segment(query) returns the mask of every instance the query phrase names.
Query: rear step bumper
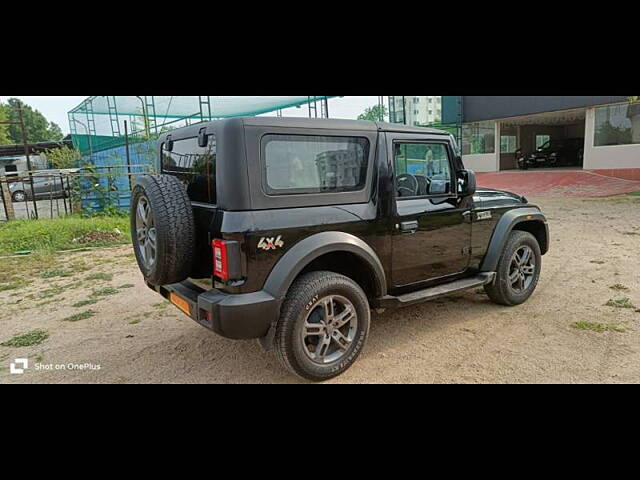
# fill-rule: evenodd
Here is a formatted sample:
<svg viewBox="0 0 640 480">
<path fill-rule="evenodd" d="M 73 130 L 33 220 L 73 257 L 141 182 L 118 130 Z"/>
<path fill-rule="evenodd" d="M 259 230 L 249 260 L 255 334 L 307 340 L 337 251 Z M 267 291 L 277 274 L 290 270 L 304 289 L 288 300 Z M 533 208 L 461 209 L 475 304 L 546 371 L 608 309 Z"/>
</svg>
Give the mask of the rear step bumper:
<svg viewBox="0 0 640 480">
<path fill-rule="evenodd" d="M 455 292 L 478 287 L 491 283 L 495 277 L 495 272 L 489 272 L 485 273 L 480 273 L 472 277 L 465 278 L 452 282 L 398 296 L 385 296 L 379 300 L 379 308 L 393 308 L 409 306 L 438 298 Z"/>
<path fill-rule="evenodd" d="M 246 339 L 261 338 L 266 335 L 272 323 L 276 322 L 279 311 L 279 303 L 274 297 L 263 291 L 245 294 L 227 294 L 216 289 L 205 290 L 188 281 L 162 286 L 147 285 L 169 300 L 172 292 L 189 304 L 189 316 L 198 323 L 224 337 L 234 339 Z"/>
</svg>

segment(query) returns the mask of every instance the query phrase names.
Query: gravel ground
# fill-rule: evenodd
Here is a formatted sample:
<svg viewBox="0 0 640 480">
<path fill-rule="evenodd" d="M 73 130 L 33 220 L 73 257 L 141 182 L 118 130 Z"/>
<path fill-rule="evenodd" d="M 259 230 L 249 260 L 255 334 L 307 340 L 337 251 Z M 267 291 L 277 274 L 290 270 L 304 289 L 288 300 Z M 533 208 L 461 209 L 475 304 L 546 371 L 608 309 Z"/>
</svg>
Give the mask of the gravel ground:
<svg viewBox="0 0 640 480">
<path fill-rule="evenodd" d="M 623 196 L 606 199 L 554 198 L 530 199 L 542 206 L 549 219 L 552 241 L 550 253 L 544 257 L 540 283 L 533 297 L 525 305 L 509 308 L 492 304 L 485 295 L 473 290 L 421 305 L 374 315 L 368 343 L 356 364 L 342 376 L 326 383 L 640 383 L 640 196 Z M 129 246 L 61 255 L 58 268 L 74 270 L 71 277 L 40 278 L 43 272 L 34 272 L 33 283 L 21 289 L 0 292 L 0 301 L 4 307 L 0 320 L 0 343 L 17 334 L 43 328 L 50 336 L 39 345 L 24 347 L 0 347 L 0 383 L 280 383 L 301 382 L 281 368 L 273 353 L 264 353 L 255 341 L 231 341 L 208 332 L 144 286 Z M 30 368 L 21 375 L 10 375 L 9 364 L 16 358 L 29 358 Z M 627 296 L 635 308 L 615 308 L 604 303 Z M 616 330 L 597 331 L 577 329 L 576 321 Z M 64 318 L 93 309 L 94 316 L 72 322 Z M 36 370 L 36 365 L 65 365 L 65 370 Z M 75 308 L 71 305 L 88 298 L 99 299 L 95 304 Z M 87 369 L 69 368 L 86 364 Z"/>
</svg>

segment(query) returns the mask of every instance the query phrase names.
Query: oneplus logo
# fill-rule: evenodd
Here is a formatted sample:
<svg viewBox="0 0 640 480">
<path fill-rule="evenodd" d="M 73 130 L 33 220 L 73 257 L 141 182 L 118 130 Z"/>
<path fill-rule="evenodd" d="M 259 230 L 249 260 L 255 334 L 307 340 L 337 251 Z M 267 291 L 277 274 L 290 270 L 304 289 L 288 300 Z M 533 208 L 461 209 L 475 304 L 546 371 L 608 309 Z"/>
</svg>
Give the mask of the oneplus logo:
<svg viewBox="0 0 640 480">
<path fill-rule="evenodd" d="M 10 373 L 13 374 L 23 374 L 24 370 L 28 368 L 28 359 L 15 359 L 15 362 L 10 363 Z"/>
</svg>

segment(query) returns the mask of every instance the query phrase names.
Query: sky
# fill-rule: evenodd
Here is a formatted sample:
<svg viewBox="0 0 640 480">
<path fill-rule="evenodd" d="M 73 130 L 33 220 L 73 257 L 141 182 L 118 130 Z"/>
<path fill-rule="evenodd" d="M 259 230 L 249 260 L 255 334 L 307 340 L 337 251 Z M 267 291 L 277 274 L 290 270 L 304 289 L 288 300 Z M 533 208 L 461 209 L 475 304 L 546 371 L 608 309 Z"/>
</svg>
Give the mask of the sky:
<svg viewBox="0 0 640 480">
<path fill-rule="evenodd" d="M 58 124 L 65 135 L 69 133 L 69 124 L 67 116 L 68 112 L 82 102 L 88 96 L 30 96 L 8 95 L 0 95 L 0 101 L 5 103 L 8 99 L 13 97 L 18 98 L 28 105 L 41 112 L 48 120 Z M 340 98 L 329 99 L 329 116 L 333 118 L 356 119 L 366 108 L 377 104 L 378 100 L 378 96 L 347 96 Z M 283 116 L 308 116 L 308 110 L 305 105 L 301 108 L 292 108 L 283 110 Z"/>
</svg>

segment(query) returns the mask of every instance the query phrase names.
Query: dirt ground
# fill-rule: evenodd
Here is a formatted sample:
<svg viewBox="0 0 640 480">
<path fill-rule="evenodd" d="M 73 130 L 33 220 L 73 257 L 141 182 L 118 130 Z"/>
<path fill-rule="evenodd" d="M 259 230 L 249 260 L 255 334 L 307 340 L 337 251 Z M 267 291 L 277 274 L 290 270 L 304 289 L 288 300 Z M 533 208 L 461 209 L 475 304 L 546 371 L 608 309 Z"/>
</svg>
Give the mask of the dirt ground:
<svg viewBox="0 0 640 480">
<path fill-rule="evenodd" d="M 512 308 L 493 305 L 484 294 L 473 290 L 423 305 L 373 315 L 370 336 L 362 354 L 350 371 L 327 383 L 602 383 L 640 382 L 640 196 L 623 196 L 604 199 L 559 198 L 532 198 L 548 216 L 552 238 L 550 253 L 543 258 L 543 270 L 537 291 L 526 304 Z M 21 333 L 42 329 L 50 335 L 41 344 L 24 347 L 0 347 L 0 383 L 280 383 L 301 382 L 281 368 L 274 354 L 263 352 L 256 341 L 233 341 L 216 336 L 191 320 L 144 286 L 129 246 L 60 255 L 54 270 L 29 272 L 31 284 L 19 289 L 0 291 L 0 344 Z M 9 364 L 17 358 L 29 358 L 29 368 L 21 375 L 10 374 Z M 628 298 L 635 307 L 625 308 L 604 305 L 610 300 Z M 63 319 L 90 310 L 95 316 L 74 321 Z M 98 301 L 87 306 L 72 307 L 81 300 Z M 67 277 L 55 277 L 56 269 L 69 271 Z M 587 330 L 575 327 L 586 325 L 606 331 Z M 51 366 L 49 370 L 37 369 L 37 365 Z"/>
</svg>

